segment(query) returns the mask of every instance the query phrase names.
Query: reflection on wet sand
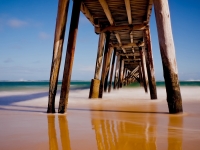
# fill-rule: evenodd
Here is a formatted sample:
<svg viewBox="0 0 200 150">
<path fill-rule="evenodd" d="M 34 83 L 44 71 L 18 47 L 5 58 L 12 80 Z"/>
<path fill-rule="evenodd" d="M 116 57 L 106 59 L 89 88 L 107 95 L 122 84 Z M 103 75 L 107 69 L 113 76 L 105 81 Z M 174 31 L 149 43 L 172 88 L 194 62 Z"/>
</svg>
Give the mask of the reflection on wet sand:
<svg viewBox="0 0 200 150">
<path fill-rule="evenodd" d="M 168 150 L 182 150 L 182 134 L 183 134 L 182 132 L 183 120 L 182 116 L 169 116 L 168 132 Z"/>
<path fill-rule="evenodd" d="M 68 123 L 66 117 L 67 116 L 61 115 L 59 116 L 58 116 L 60 132 L 60 136 L 62 147 L 63 150 L 71 150 L 70 145 L 70 140 L 69 136 Z M 56 134 L 55 123 L 55 116 L 53 115 L 48 115 L 48 127 L 49 143 L 49 150 L 58 150 L 58 146 Z"/>
<path fill-rule="evenodd" d="M 151 125 L 147 123 L 145 124 L 137 124 L 139 123 L 120 121 L 116 120 L 92 119 L 92 124 L 94 128 L 95 132 L 98 150 L 105 150 L 124 149 L 128 150 L 130 149 L 145 150 L 147 149 L 156 150 L 156 137 L 155 133 L 156 127 Z M 146 117 L 148 123 L 148 117 L 147 118 Z"/>
<path fill-rule="evenodd" d="M 58 150 L 58 146 L 56 134 L 55 123 L 55 116 L 53 115 L 48 115 L 48 129 L 49 143 L 49 150 Z"/>
<path fill-rule="evenodd" d="M 182 128 L 183 124 L 183 116 L 171 115 L 165 116 L 164 120 L 169 119 L 168 123 L 164 122 L 163 126 L 157 126 L 158 124 L 159 118 L 157 118 L 157 115 L 151 114 L 131 114 L 127 119 L 126 117 L 127 115 L 123 113 L 112 113 L 111 117 L 108 117 L 109 113 L 91 111 L 91 122 L 92 128 L 83 128 L 81 132 L 85 134 L 80 134 L 74 128 L 74 119 L 70 124 L 72 125 L 70 129 L 72 135 L 76 135 L 70 143 L 69 129 L 68 124 L 67 117 L 63 115 L 58 116 L 58 122 L 59 126 L 56 126 L 56 116 L 52 115 L 48 115 L 48 124 L 49 146 L 49 150 L 56 150 L 60 149 L 60 147 L 64 150 L 71 150 L 74 146 L 82 149 L 86 149 L 87 145 L 95 144 L 96 149 L 101 150 L 117 150 L 115 149 L 123 150 L 130 150 L 134 149 L 141 150 L 152 150 L 163 149 L 174 150 L 181 150 L 182 148 L 183 132 Z M 77 142 L 82 140 L 86 138 L 87 135 L 87 139 L 85 145 L 81 147 L 77 146 Z M 55 133 L 58 127 L 60 132 Z M 87 133 L 93 131 L 94 135 Z M 164 132 L 164 136 L 160 134 Z M 60 136 L 60 138 L 57 138 L 57 135 Z M 94 139 L 96 138 L 96 144 L 94 140 Z M 87 124 L 87 122 L 82 122 Z"/>
</svg>

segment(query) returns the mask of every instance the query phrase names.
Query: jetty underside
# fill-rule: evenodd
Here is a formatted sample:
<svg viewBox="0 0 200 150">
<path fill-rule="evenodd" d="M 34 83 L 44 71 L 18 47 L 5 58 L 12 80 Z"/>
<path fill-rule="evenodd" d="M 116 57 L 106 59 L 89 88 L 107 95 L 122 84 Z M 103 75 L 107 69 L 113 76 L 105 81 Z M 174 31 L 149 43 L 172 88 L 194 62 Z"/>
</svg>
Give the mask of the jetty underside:
<svg viewBox="0 0 200 150">
<path fill-rule="evenodd" d="M 91 81 L 91 85 L 90 89 L 89 98 L 103 98 L 103 92 L 111 91 L 112 82 L 114 82 L 113 89 L 120 88 L 125 85 L 129 84 L 136 81 L 140 83 L 144 88 L 145 92 L 150 92 L 150 99 L 157 99 L 157 94 L 152 52 L 151 39 L 151 33 L 149 27 L 149 23 L 153 5 L 154 5 L 157 28 L 163 67 L 167 96 L 167 100 L 169 109 L 169 113 L 178 113 L 182 112 L 182 101 L 180 91 L 176 61 L 175 51 L 172 33 L 169 8 L 167 0 L 86 0 L 74 0 L 73 5 L 69 33 L 66 56 L 61 91 L 58 113 L 64 113 L 67 107 L 70 83 L 74 57 L 80 12 L 84 14 L 94 27 L 94 32 L 99 35 L 99 41 L 97 47 L 97 52 L 94 77 Z M 56 24 L 54 44 L 52 63 L 51 69 L 49 91 L 49 100 L 47 112 L 50 113 L 55 113 L 55 105 L 54 107 L 61 58 L 66 25 L 69 2 L 68 0 L 59 0 Z"/>
</svg>

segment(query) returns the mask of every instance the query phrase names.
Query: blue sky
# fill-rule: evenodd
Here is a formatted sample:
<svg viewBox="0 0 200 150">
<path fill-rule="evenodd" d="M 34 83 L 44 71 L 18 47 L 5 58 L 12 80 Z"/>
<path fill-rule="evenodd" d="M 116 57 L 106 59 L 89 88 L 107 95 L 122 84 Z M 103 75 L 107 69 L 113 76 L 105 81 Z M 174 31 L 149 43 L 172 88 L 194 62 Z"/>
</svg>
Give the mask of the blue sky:
<svg viewBox="0 0 200 150">
<path fill-rule="evenodd" d="M 55 27 L 57 11 L 57 0 L 34 0 L 36 1 L 28 0 L 0 0 L 0 80 L 48 80 L 50 73 L 53 45 Z M 200 80 L 200 32 L 200 0 L 169 0 L 170 10 L 171 14 L 172 28 L 173 32 L 180 80 Z M 98 35 L 94 34 L 94 29 L 90 23 L 82 13 L 80 19 L 78 35 L 72 76 L 72 80 L 89 80 L 93 78 L 95 65 L 98 42 Z M 152 12 L 150 24 L 155 68 L 156 80 L 163 80 L 163 74 L 162 65 L 158 42 L 156 25 L 154 12 Z M 62 78 L 64 60 L 66 52 L 66 48 L 68 37 L 69 27 L 71 16 L 72 0 L 70 2 L 65 40 L 61 67 L 60 69 L 59 80 L 63 79 Z"/>
</svg>

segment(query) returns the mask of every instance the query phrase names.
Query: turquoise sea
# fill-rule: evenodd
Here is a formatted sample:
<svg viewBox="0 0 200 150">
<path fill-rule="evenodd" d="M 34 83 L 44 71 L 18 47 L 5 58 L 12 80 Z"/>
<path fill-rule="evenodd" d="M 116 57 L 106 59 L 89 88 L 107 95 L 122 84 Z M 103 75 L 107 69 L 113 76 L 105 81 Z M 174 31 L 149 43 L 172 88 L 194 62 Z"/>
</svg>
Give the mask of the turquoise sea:
<svg viewBox="0 0 200 150">
<path fill-rule="evenodd" d="M 48 89 L 49 83 L 48 81 L 0 81 L 0 91 L 20 90 L 37 89 Z M 91 88 L 90 87 L 90 81 L 71 81 L 70 88 L 70 90 L 87 89 Z M 180 85 L 183 86 L 200 86 L 200 81 L 180 81 Z M 157 86 L 161 87 L 163 86 L 164 88 L 165 84 L 164 81 L 158 81 L 156 82 Z M 140 86 L 139 83 L 133 83 L 126 87 L 132 88 L 130 87 L 138 87 Z M 58 84 L 58 90 L 60 90 L 61 86 L 61 81 L 59 81 Z"/>
</svg>

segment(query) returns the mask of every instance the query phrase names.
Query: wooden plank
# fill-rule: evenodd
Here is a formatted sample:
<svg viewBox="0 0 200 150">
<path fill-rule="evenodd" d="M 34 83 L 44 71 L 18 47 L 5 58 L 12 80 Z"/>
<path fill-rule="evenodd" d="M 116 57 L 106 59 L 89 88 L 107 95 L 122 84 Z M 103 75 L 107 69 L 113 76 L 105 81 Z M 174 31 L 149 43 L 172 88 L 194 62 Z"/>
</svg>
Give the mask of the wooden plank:
<svg viewBox="0 0 200 150">
<path fill-rule="evenodd" d="M 100 3 L 107 17 L 107 18 L 112 26 L 113 24 L 114 26 L 114 20 L 111 14 L 110 10 L 106 1 L 104 0 L 99 0 Z"/>
<path fill-rule="evenodd" d="M 106 76 L 107 64 L 107 60 L 109 59 L 107 59 L 109 54 L 108 53 L 109 45 L 110 37 L 110 33 L 109 31 L 106 35 L 106 41 L 104 53 L 104 57 L 102 69 L 102 73 L 101 78 L 99 90 L 99 98 L 102 98 L 103 96 L 103 92 L 104 84 Z"/>
<path fill-rule="evenodd" d="M 157 27 L 159 40 L 160 49 L 162 60 L 166 88 L 167 94 L 167 99 L 169 111 L 169 113 L 181 113 L 183 110 L 182 105 L 182 101 L 178 76 L 178 72 L 176 60 L 175 49 L 172 32 L 171 25 L 169 8 L 167 0 L 153 0 L 154 4 L 156 20 Z"/>
<path fill-rule="evenodd" d="M 112 64 L 110 76 L 110 79 L 108 87 L 108 92 L 110 92 L 111 91 L 112 81 L 113 74 L 114 68 L 115 59 L 116 55 L 116 48 L 115 48 L 113 53 Z"/>
<path fill-rule="evenodd" d="M 71 76 L 73 64 L 74 58 L 75 49 L 76 45 L 76 40 L 78 29 L 79 18 L 80 14 L 80 10 L 81 0 L 77 1 L 74 1 L 72 11 L 71 21 L 70 26 L 68 40 L 66 55 L 64 70 L 63 75 L 61 91 L 59 105 L 58 112 L 61 113 L 65 113 L 68 101 L 68 98 L 70 86 Z"/>
<path fill-rule="evenodd" d="M 150 95 L 151 99 L 157 99 L 157 94 L 156 83 L 155 79 L 154 66 L 153 61 L 152 48 L 151 44 L 150 29 L 146 29 L 148 30 L 144 30 L 144 34 L 146 42 L 147 47 L 146 50 L 146 63 L 148 76 Z"/>
<path fill-rule="evenodd" d="M 128 23 L 131 24 L 132 24 L 132 17 L 131 13 L 130 0 L 124 0 L 126 8 L 127 15 L 128 19 Z"/>
<path fill-rule="evenodd" d="M 49 85 L 49 89 L 48 104 L 47 113 L 55 113 L 55 98 L 57 90 L 57 86 L 59 73 L 63 47 L 65 33 L 67 18 L 69 2 L 69 0 L 59 0 L 58 6 L 58 10 L 57 15 L 55 33 L 54 38 L 53 55 L 51 69 Z"/>
</svg>

